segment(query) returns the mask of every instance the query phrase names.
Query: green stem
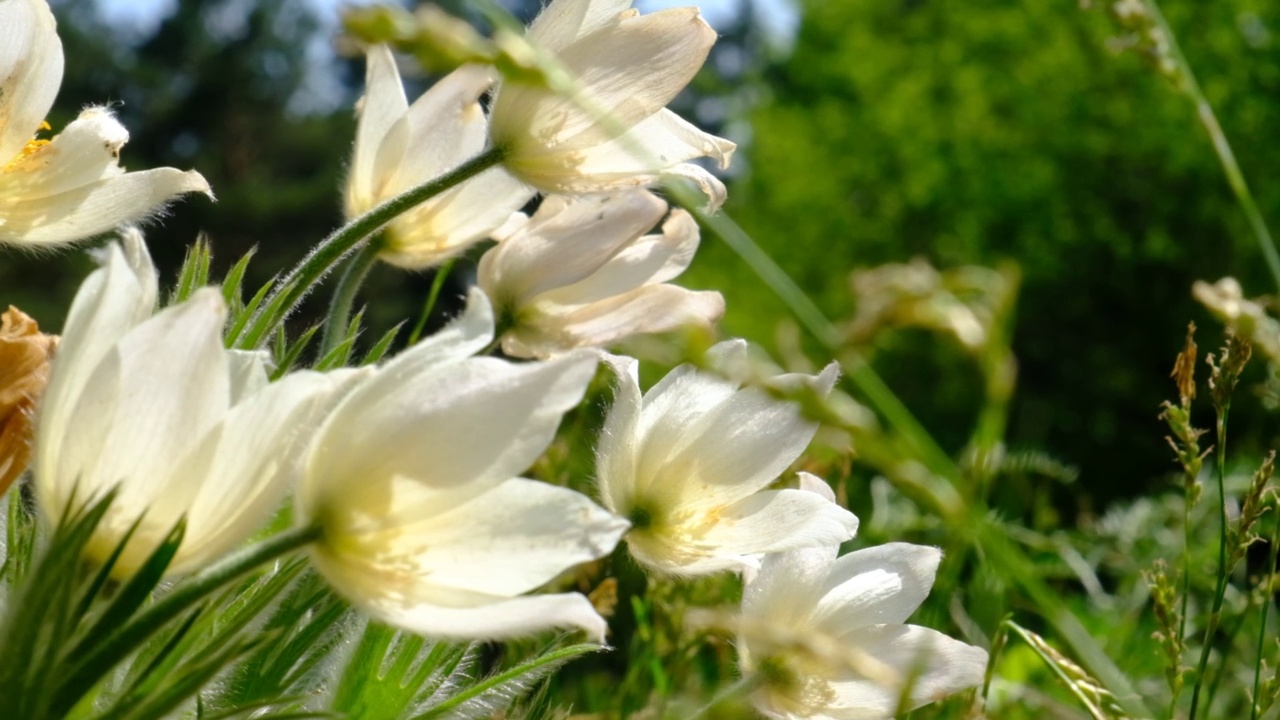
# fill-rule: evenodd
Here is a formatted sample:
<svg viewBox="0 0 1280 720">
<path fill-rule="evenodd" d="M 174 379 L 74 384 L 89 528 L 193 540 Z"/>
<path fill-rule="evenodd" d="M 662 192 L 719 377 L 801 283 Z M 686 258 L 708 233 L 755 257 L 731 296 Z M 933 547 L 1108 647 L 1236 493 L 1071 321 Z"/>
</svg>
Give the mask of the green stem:
<svg viewBox="0 0 1280 720">
<path fill-rule="evenodd" d="M 256 348 L 270 335 L 336 264 L 363 240 L 379 230 L 396 217 L 425 201 L 499 164 L 505 155 L 502 148 L 494 146 L 442 176 L 426 182 L 382 203 L 333 232 L 316 246 L 291 272 L 279 281 L 260 307 L 277 309 L 273 311 L 258 311 L 245 335 L 236 342 L 240 348 Z"/>
<path fill-rule="evenodd" d="M 1197 118 L 1210 138 L 1215 152 L 1227 178 L 1228 183 L 1239 204 L 1258 243 L 1277 288 L 1280 289 L 1280 253 L 1258 208 L 1228 140 L 1211 105 L 1202 90 L 1174 35 L 1155 0 L 1145 0 L 1150 15 L 1166 40 L 1170 59 L 1176 64 L 1179 75 L 1175 79 L 1194 104 Z"/>
<path fill-rule="evenodd" d="M 80 698 L 90 689 L 99 673 L 94 669 L 104 663 L 115 664 L 163 626 L 189 609 L 212 592 L 267 562 L 285 555 L 319 539 L 323 533 L 319 525 L 288 530 L 265 541 L 243 549 L 194 574 L 109 636 L 75 664 L 58 692 L 60 697 Z"/>
<path fill-rule="evenodd" d="M 412 346 L 417 343 L 436 304 L 444 283 L 450 272 L 456 260 L 451 258 L 436 269 L 428 297 L 425 303 L 409 337 L 407 345 Z"/>
<path fill-rule="evenodd" d="M 1225 466 L 1227 427 L 1227 420 L 1230 404 L 1224 403 L 1216 423 L 1217 437 L 1216 463 L 1220 510 L 1220 538 L 1219 559 L 1215 592 L 1210 616 L 1206 626 L 1200 657 L 1198 663 L 1188 720 L 1195 720 L 1201 691 L 1212 644 L 1220 619 L 1227 581 L 1227 527 L 1228 519 L 1225 492 Z"/>
<path fill-rule="evenodd" d="M 375 237 L 360 248 L 349 260 L 334 292 L 324 325 L 319 357 L 325 357 L 341 343 L 346 333 L 355 297 L 372 267 L 376 262 L 382 247 L 379 237 Z"/>
<path fill-rule="evenodd" d="M 1256 720 L 1261 687 L 1261 671 L 1267 645 L 1267 623 L 1272 594 L 1274 587 L 1277 560 L 1280 553 L 1280 518 L 1275 517 L 1273 512 L 1273 529 L 1270 548 L 1268 571 L 1266 576 L 1267 580 L 1261 605 L 1261 612 L 1258 635 L 1257 650 L 1251 707 L 1250 720 Z"/>
</svg>

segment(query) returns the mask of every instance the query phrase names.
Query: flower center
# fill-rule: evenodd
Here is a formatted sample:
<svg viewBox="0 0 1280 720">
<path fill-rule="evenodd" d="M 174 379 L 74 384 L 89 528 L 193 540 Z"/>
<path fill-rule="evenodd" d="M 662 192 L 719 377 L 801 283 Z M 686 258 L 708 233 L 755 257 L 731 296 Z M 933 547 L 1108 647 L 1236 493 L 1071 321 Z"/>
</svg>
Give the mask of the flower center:
<svg viewBox="0 0 1280 720">
<path fill-rule="evenodd" d="M 7 171 L 19 164 L 27 158 L 36 153 L 42 147 L 49 144 L 51 140 L 33 136 L 22 149 L 19 154 L 7 163 L 1 171 Z M 51 126 L 47 121 L 43 121 L 37 130 L 37 133 L 52 130 Z"/>
</svg>

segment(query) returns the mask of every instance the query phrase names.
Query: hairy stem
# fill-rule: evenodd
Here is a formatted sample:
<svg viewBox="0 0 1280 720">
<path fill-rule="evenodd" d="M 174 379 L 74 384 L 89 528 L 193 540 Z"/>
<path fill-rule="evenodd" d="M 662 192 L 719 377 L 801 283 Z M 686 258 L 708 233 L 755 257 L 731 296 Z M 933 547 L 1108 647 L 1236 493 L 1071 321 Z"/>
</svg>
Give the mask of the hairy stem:
<svg viewBox="0 0 1280 720">
<path fill-rule="evenodd" d="M 442 176 L 426 182 L 382 203 L 333 232 L 316 246 L 291 272 L 278 281 L 261 306 L 264 310 L 257 314 L 245 334 L 235 344 L 242 348 L 257 348 L 283 321 L 336 264 L 362 241 L 408 210 L 500 163 L 505 156 L 502 148 L 494 146 Z"/>
</svg>

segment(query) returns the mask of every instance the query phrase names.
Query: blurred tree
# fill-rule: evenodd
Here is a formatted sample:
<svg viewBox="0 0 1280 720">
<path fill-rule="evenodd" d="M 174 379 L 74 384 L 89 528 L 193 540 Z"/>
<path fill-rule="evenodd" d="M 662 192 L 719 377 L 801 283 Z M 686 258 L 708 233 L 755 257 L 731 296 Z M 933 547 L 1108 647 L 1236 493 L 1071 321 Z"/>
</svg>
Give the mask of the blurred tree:
<svg viewBox="0 0 1280 720">
<path fill-rule="evenodd" d="M 1254 293 L 1272 291 L 1260 255 L 1187 102 L 1136 58 L 1109 50 L 1111 26 L 1101 11 L 1083 12 L 1075 2 L 1039 4 L 1015 0 L 877 0 L 855 3 L 806 0 L 794 54 L 766 68 L 766 98 L 750 116 L 754 138 L 744 154 L 750 174 L 731 187 L 729 210 L 834 318 L 850 311 L 846 269 L 924 256 L 943 266 L 1016 259 L 1025 273 L 1014 346 L 1020 362 L 1019 391 L 1011 423 L 1010 444 L 1042 448 L 1082 467 L 1084 482 L 1101 497 L 1134 492 L 1172 468 L 1155 416 L 1159 402 L 1172 394 L 1167 374 L 1188 319 L 1202 320 L 1202 347 L 1212 347 L 1218 331 L 1188 296 L 1192 280 L 1236 273 Z M 1280 223 L 1280 157 L 1271 139 L 1280 122 L 1280 55 L 1269 32 L 1280 20 L 1280 6 L 1260 0 L 1210 4 L 1170 0 L 1167 12 L 1241 156 L 1266 217 Z M 954 351 L 929 354 L 918 336 L 894 336 L 880 348 L 879 368 L 950 449 L 961 447 L 981 395 L 976 378 Z M 780 306 L 722 245 L 708 243 L 690 282 L 725 288 L 729 308 L 725 331 L 766 339 Z"/>
</svg>

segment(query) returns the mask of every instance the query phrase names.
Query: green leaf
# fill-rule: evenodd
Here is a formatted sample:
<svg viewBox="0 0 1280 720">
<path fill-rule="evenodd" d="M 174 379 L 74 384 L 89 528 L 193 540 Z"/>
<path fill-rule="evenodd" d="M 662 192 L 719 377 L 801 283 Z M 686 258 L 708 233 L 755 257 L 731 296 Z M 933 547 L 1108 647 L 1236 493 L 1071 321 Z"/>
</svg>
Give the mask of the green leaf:
<svg viewBox="0 0 1280 720">
<path fill-rule="evenodd" d="M 475 663 L 475 645 L 437 643 L 369 621 L 365 626 L 359 642 L 345 663 L 330 702 L 330 709 L 349 717 L 364 720 L 398 720 L 426 708 L 435 695 L 466 682 Z"/>
<path fill-rule="evenodd" d="M 228 272 L 222 283 L 223 296 L 227 306 L 233 314 L 243 308 L 242 289 L 243 279 L 248 266 L 256 251 L 256 246 L 243 255 Z"/>
<path fill-rule="evenodd" d="M 376 364 L 385 356 L 395 338 L 398 334 L 404 322 L 397 324 L 383 335 L 379 340 L 366 354 L 359 364 L 362 366 Z"/>
<path fill-rule="evenodd" d="M 198 289 L 208 284 L 211 256 L 210 244 L 206 236 L 201 235 L 193 245 L 189 247 L 179 272 L 178 280 L 168 304 L 177 304 L 185 301 Z"/>
<path fill-rule="evenodd" d="M 429 720 L 433 718 L 475 718 L 490 717 L 503 712 L 538 683 L 570 661 L 585 654 L 602 650 L 603 646 L 584 643 L 548 651 L 507 670 L 496 672 L 473 684 L 427 711 L 415 716 L 412 720 Z"/>
</svg>

